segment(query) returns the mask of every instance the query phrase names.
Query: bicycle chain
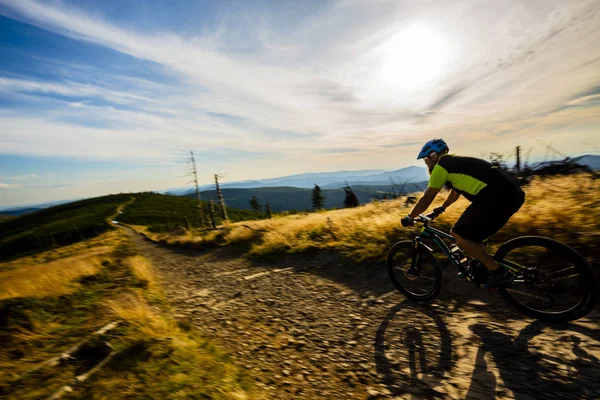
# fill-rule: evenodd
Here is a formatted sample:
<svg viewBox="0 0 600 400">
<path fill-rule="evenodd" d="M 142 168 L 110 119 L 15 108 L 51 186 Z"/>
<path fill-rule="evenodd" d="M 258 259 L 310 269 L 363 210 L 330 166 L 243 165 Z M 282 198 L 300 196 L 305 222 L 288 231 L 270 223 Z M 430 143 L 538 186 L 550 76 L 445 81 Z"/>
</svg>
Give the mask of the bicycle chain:
<svg viewBox="0 0 600 400">
<path fill-rule="evenodd" d="M 525 292 L 515 289 L 506 288 L 507 291 L 515 292 L 515 293 L 541 300 L 550 301 L 551 301 L 551 299 L 539 296 L 526 292 Z"/>
</svg>

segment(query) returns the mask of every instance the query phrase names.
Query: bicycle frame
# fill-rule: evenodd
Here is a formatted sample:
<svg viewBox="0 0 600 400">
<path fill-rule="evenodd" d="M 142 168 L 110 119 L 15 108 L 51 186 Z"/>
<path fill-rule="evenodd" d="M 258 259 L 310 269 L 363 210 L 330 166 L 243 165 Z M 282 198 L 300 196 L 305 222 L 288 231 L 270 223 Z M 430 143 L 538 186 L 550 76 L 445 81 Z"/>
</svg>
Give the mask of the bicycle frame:
<svg viewBox="0 0 600 400">
<path fill-rule="evenodd" d="M 456 240 L 450 235 L 440 230 L 425 225 L 421 228 L 420 235 L 415 238 L 419 245 L 427 247 L 426 245 L 421 242 L 421 237 L 426 237 L 431 238 L 433 242 L 437 245 L 448 258 L 452 264 L 458 268 L 464 275 L 470 281 L 471 280 L 468 273 L 464 267 L 455 259 L 450 250 L 450 249 L 442 239 L 442 238 L 450 241 L 454 243 Z"/>
<path fill-rule="evenodd" d="M 456 241 L 454 237 L 440 230 L 428 226 L 427 221 L 420 230 L 420 235 L 415 238 L 419 245 L 424 246 L 430 250 L 432 250 L 420 241 L 421 237 L 426 237 L 431 238 L 433 242 L 437 245 L 448 258 L 452 264 L 458 268 L 469 281 L 471 282 L 470 275 L 462 265 L 455 259 L 450 250 L 450 249 L 442 239 L 445 239 L 455 243 Z M 514 272 L 518 272 L 523 271 L 526 267 L 510 261 L 506 260 L 501 264 Z M 520 278 L 519 280 L 515 280 L 515 282 L 523 282 Z"/>
</svg>

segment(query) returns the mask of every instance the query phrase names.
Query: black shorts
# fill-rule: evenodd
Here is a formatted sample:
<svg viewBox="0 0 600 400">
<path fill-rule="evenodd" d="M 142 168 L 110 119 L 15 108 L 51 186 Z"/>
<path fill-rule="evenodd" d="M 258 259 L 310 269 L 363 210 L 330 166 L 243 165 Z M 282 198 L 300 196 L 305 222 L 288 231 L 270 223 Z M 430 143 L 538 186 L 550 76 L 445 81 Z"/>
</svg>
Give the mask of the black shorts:
<svg viewBox="0 0 600 400">
<path fill-rule="evenodd" d="M 495 189 L 487 186 L 473 201 L 455 224 L 452 230 L 462 237 L 474 242 L 481 243 L 490 236 L 500 230 L 508 221 L 520 208 L 524 202 L 525 196 L 524 192 L 518 187 L 511 188 Z"/>
</svg>

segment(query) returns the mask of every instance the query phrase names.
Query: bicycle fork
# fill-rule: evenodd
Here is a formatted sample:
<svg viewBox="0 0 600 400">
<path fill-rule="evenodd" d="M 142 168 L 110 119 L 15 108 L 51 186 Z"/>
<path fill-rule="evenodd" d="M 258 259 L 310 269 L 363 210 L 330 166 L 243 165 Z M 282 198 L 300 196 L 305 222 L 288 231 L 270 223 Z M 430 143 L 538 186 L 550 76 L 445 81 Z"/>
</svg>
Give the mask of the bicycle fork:
<svg viewBox="0 0 600 400">
<path fill-rule="evenodd" d="M 421 240 L 421 239 L 418 235 L 413 242 L 413 250 L 411 260 L 411 264 L 409 269 L 407 272 L 410 274 L 414 275 L 418 275 L 420 271 L 419 270 L 419 265 L 421 253 L 420 249 L 422 245 Z"/>
</svg>

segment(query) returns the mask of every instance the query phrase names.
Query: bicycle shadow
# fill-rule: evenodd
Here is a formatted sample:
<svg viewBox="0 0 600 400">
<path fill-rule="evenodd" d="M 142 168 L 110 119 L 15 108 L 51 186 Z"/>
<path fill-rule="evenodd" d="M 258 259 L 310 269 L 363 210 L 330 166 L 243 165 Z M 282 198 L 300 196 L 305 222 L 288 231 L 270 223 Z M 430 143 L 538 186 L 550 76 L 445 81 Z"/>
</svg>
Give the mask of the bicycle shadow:
<svg viewBox="0 0 600 400">
<path fill-rule="evenodd" d="M 513 392 L 515 399 L 539 398 L 542 393 L 544 398 L 565 399 L 581 399 L 600 398 L 600 360 L 581 347 L 581 338 L 573 333 L 578 333 L 596 341 L 600 342 L 600 331 L 575 324 L 553 325 L 539 321 L 535 321 L 521 330 L 516 338 L 511 335 L 491 329 L 487 326 L 480 323 L 469 326 L 470 330 L 479 336 L 482 342 L 477 354 L 477 359 L 468 392 L 465 398 L 474 400 L 494 398 L 497 386 L 497 377 L 488 368 L 485 355 L 489 353 L 493 359 L 505 387 Z M 575 357 L 570 359 L 561 358 L 547 351 L 530 351 L 532 339 L 543 334 L 546 328 L 566 332 L 555 344 L 568 346 Z"/>
<path fill-rule="evenodd" d="M 453 337 L 443 317 L 453 312 L 454 306 L 423 305 L 406 300 L 390 308 L 377 329 L 374 347 L 374 355 L 377 371 L 392 397 L 411 395 L 413 399 L 449 398 L 451 393 L 442 393 L 440 387 L 449 377 L 451 384 L 469 400 L 493 399 L 511 396 L 508 391 L 517 399 L 545 398 L 562 399 L 581 399 L 600 398 L 600 360 L 596 351 L 600 352 L 600 330 L 572 323 L 559 325 L 535 321 L 526 326 L 515 334 L 509 327 L 499 323 L 479 322 L 468 327 L 474 334 L 475 343 L 480 342 L 475 359 L 474 365 L 460 363 L 459 359 L 453 360 L 453 343 L 457 340 L 465 346 L 471 346 L 470 334 L 465 344 L 459 337 Z M 473 371 L 463 377 L 461 371 Z M 495 330 L 491 325 L 499 326 Z"/>
<path fill-rule="evenodd" d="M 383 381 L 393 396 L 405 395 L 409 393 L 419 399 L 439 398 L 441 394 L 434 389 L 441 381 L 445 372 L 450 371 L 452 367 L 452 341 L 450 333 L 441 315 L 430 306 L 422 305 L 407 300 L 391 308 L 384 318 L 377 330 L 375 342 L 375 360 L 377 371 L 383 377 Z M 403 361 L 394 356 L 398 353 L 402 353 L 407 357 L 408 373 L 403 372 L 407 369 L 402 367 Z M 390 332 L 396 317 L 404 317 L 397 327 Z M 436 362 L 431 364 L 427 361 L 433 353 L 438 353 Z M 430 340 L 431 336 L 440 338 L 440 343 L 436 345 Z M 411 319 L 409 313 L 416 313 L 420 314 L 417 319 Z M 399 329 L 401 334 L 394 335 Z M 428 321 L 424 316 L 429 317 Z"/>
</svg>

